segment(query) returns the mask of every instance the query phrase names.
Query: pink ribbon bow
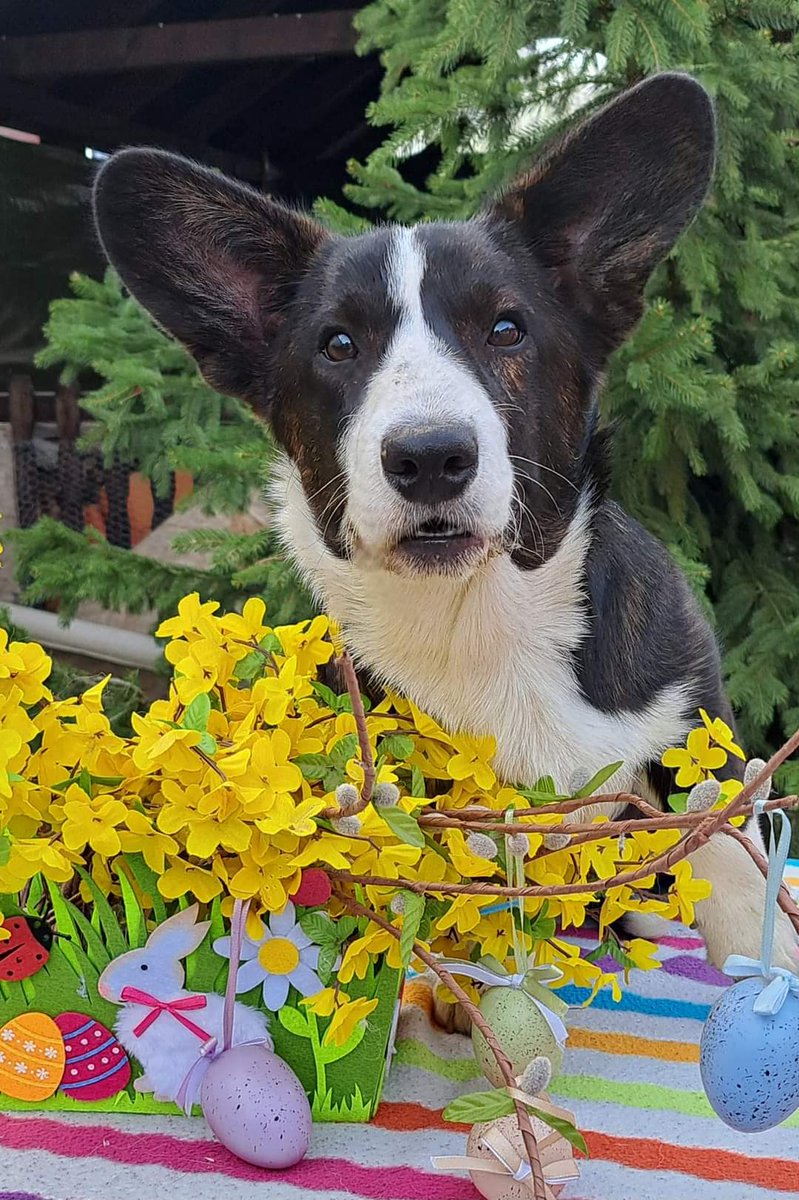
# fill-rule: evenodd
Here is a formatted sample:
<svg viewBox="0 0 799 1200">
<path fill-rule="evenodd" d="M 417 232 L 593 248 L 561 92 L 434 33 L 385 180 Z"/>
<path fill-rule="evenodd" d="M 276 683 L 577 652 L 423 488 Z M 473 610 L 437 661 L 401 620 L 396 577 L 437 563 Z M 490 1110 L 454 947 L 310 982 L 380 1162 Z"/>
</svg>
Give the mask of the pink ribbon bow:
<svg viewBox="0 0 799 1200">
<path fill-rule="evenodd" d="M 191 996 L 172 1001 L 164 1001 L 134 987 L 127 986 L 121 992 L 121 1001 L 139 1004 L 147 1007 L 151 1010 L 134 1029 L 134 1036 L 140 1038 L 155 1022 L 163 1012 L 167 1012 L 205 1044 L 211 1039 L 211 1035 L 184 1015 L 184 1011 L 191 1011 L 205 1008 L 207 1004 L 206 996 L 199 995 Z"/>
<path fill-rule="evenodd" d="M 233 1044 L 235 1005 L 235 991 L 237 976 L 236 966 L 240 961 L 246 918 L 250 903 L 235 899 L 231 924 L 231 944 L 228 973 L 223 1012 L 223 1035 L 222 1044 L 214 1037 L 203 1036 L 204 1043 L 197 1058 L 190 1067 L 179 1088 L 176 1099 L 177 1103 L 189 1117 L 199 1095 L 205 1075 L 212 1062 L 224 1052 L 231 1049 Z M 236 1044 L 245 1046 L 268 1045 L 264 1038 Z"/>
</svg>

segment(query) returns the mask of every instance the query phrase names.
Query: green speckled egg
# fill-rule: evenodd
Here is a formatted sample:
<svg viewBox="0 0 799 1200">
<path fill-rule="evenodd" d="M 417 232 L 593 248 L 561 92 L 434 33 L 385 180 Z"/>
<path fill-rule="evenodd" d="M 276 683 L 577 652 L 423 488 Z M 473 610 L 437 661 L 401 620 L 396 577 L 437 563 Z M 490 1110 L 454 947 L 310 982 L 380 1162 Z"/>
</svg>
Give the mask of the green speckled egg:
<svg viewBox="0 0 799 1200">
<path fill-rule="evenodd" d="M 563 1052 L 537 1004 L 520 989 L 496 987 L 487 989 L 478 1006 L 513 1064 L 514 1075 L 518 1076 L 533 1059 L 540 1056 L 547 1057 L 552 1064 L 553 1074 L 557 1075 L 562 1068 Z M 473 1026 L 472 1039 L 475 1056 L 484 1074 L 495 1087 L 504 1086 L 504 1080 L 491 1050 L 480 1031 Z"/>
</svg>

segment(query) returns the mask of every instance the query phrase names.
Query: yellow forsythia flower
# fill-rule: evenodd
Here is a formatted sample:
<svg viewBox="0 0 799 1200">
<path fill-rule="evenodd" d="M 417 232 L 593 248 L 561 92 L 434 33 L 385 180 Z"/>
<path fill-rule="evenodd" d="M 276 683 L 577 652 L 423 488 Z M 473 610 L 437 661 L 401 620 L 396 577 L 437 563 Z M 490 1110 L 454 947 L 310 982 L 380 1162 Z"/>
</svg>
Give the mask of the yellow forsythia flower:
<svg viewBox="0 0 799 1200">
<path fill-rule="evenodd" d="M 343 1003 L 333 1013 L 332 1019 L 323 1039 L 323 1044 L 341 1046 L 347 1043 L 358 1025 L 370 1015 L 378 1005 L 378 999 L 360 998 Z"/>
</svg>

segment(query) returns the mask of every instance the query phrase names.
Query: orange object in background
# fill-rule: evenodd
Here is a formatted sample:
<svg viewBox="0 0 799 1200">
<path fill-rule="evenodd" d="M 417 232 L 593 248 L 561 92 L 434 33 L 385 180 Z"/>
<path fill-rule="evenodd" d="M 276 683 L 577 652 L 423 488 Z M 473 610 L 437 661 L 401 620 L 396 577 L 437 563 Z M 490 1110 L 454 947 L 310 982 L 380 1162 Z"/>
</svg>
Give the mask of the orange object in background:
<svg viewBox="0 0 799 1200">
<path fill-rule="evenodd" d="M 130 475 L 127 508 L 131 534 L 131 546 L 135 547 L 151 532 L 154 507 L 153 493 L 149 481 L 137 471 Z M 98 502 L 92 505 L 87 505 L 84 510 L 85 523 L 95 528 L 105 536 L 108 513 L 108 499 L 105 489 L 101 489 Z M 181 471 L 175 474 L 175 507 L 191 493 L 194 487 L 192 477 L 189 472 Z"/>
</svg>

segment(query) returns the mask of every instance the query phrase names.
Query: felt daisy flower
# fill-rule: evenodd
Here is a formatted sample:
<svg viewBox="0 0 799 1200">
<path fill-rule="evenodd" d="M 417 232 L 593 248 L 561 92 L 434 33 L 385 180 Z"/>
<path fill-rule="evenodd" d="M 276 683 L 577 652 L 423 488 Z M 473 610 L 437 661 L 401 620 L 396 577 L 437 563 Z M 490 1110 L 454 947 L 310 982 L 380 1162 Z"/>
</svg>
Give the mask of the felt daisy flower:
<svg viewBox="0 0 799 1200">
<path fill-rule="evenodd" d="M 271 914 L 262 936 L 257 942 L 246 936 L 242 940 L 241 960 L 237 970 L 236 994 L 242 995 L 261 985 L 264 1004 L 269 1011 L 278 1012 L 286 1003 L 290 987 L 294 987 L 304 997 L 312 997 L 323 990 L 323 985 L 316 972 L 318 965 L 320 949 L 297 923 L 294 905 L 289 901 L 281 912 Z M 224 937 L 214 941 L 214 950 L 220 956 L 229 959 L 231 952 L 231 937 Z"/>
</svg>

